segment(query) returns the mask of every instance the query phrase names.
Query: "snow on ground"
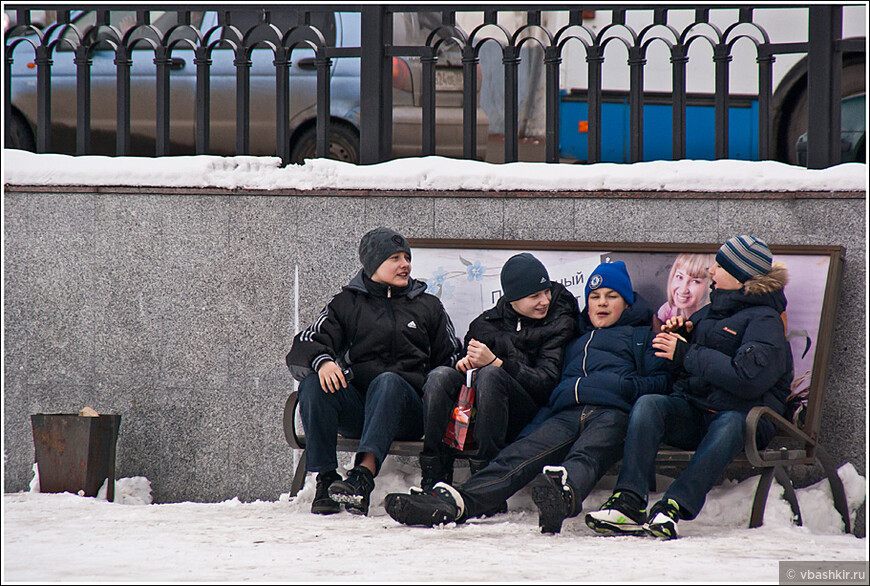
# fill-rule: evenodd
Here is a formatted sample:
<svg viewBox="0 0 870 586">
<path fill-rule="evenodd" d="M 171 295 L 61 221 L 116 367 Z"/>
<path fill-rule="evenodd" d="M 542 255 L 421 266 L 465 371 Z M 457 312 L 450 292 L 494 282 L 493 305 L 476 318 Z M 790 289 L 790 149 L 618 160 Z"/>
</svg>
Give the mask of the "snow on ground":
<svg viewBox="0 0 870 586">
<path fill-rule="evenodd" d="M 3 183 L 18 185 L 89 185 L 242 188 L 247 189 L 313 189 L 486 190 L 585 191 L 596 190 L 795 191 L 867 191 L 867 165 L 859 163 L 848 163 L 822 170 L 812 170 L 771 161 L 659 161 L 629 164 L 602 163 L 590 165 L 533 163 L 494 164 L 476 161 L 450 159 L 436 156 L 400 159 L 374 165 L 359 166 L 326 159 L 309 160 L 303 165 L 290 165 L 281 169 L 279 158 L 246 156 L 224 157 L 202 155 L 154 158 L 132 157 L 74 156 L 35 153 L 6 149 L 3 154 Z"/>
<path fill-rule="evenodd" d="M 432 529 L 405 527 L 394 522 L 383 510 L 383 496 L 389 492 L 404 491 L 419 480 L 419 469 L 390 457 L 378 478 L 369 518 L 342 513 L 324 518 L 309 513 L 314 491 L 313 475 L 295 499 L 283 494 L 278 501 L 150 504 L 150 482 L 141 477 L 117 480 L 115 503 L 69 494 L 16 493 L 3 495 L 3 582 L 218 582 L 403 582 L 589 582 L 593 583 L 652 582 L 778 582 L 778 561 L 867 561 L 867 540 L 844 534 L 842 522 L 834 509 L 826 481 L 798 491 L 805 526 L 794 526 L 790 509 L 776 485 L 771 491 L 762 528 L 747 529 L 752 499 L 758 477 L 715 487 L 697 520 L 680 522 L 681 539 L 669 542 L 649 538 L 596 536 L 579 518 L 568 520 L 559 535 L 542 535 L 537 525 L 537 510 L 525 490 L 510 499 L 510 513 Z M 866 482 L 849 463 L 840 468 L 853 517 L 866 495 Z M 597 508 L 609 495 L 610 490 L 595 490 L 583 503 L 586 510 Z"/>
</svg>

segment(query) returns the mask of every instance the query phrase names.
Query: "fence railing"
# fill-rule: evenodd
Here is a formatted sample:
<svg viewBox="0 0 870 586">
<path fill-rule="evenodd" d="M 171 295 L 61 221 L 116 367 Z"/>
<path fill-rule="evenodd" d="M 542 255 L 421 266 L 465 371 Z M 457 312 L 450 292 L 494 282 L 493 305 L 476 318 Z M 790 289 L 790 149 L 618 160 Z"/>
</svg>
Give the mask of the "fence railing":
<svg viewBox="0 0 870 586">
<path fill-rule="evenodd" d="M 518 71 L 522 47 L 537 46 L 544 66 L 546 162 L 560 161 L 560 70 L 568 44 L 582 44 L 587 72 L 588 162 L 601 161 L 603 74 L 606 48 L 621 44 L 628 56 L 629 161 L 644 160 L 644 92 L 647 51 L 654 45 L 666 45 L 671 65 L 672 159 L 686 158 L 687 115 L 687 69 L 690 47 L 703 42 L 711 48 L 714 76 L 715 158 L 729 157 L 729 112 L 732 51 L 738 42 L 750 42 L 756 48 L 758 100 L 757 138 L 759 159 L 777 159 L 773 104 L 773 64 L 778 55 L 806 53 L 806 99 L 813 121 L 806 126 L 807 165 L 816 169 L 840 163 L 841 147 L 840 93 L 843 52 L 864 52 L 864 39 L 842 39 L 842 6 L 808 5 L 806 40 L 776 43 L 754 17 L 760 10 L 745 5 L 693 7 L 689 25 L 674 26 L 672 13 L 687 11 L 687 5 L 654 5 L 649 23 L 640 28 L 631 25 L 632 7 L 623 5 L 536 5 L 525 14 L 525 23 L 512 31 L 499 23 L 500 13 L 491 6 L 426 5 L 282 6 L 219 5 L 212 25 L 201 16 L 208 6 L 137 6 L 123 29 L 112 18 L 130 5 L 84 5 L 56 10 L 56 20 L 44 28 L 36 24 L 37 5 L 5 5 L 14 22 L 5 33 L 6 50 L 4 100 L 7 146 L 28 138 L 15 135 L 34 131 L 32 147 L 38 152 L 54 152 L 52 88 L 57 86 L 54 62 L 59 50 L 74 53 L 75 154 L 92 154 L 93 82 L 96 55 L 107 53 L 112 57 L 116 114 L 115 155 L 130 155 L 135 134 L 131 128 L 131 103 L 138 90 L 133 66 L 143 46 L 154 63 L 154 155 L 170 155 L 173 105 L 179 91 L 193 92 L 194 153 L 212 153 L 215 106 L 214 64 L 218 51 L 231 52 L 234 75 L 235 154 L 249 154 L 251 136 L 252 54 L 255 48 L 270 49 L 274 71 L 275 153 L 287 164 L 300 132 L 291 123 L 294 81 L 291 66 L 301 50 L 313 54 L 306 67 L 316 72 L 315 156 L 329 156 L 333 125 L 358 125 L 359 163 L 385 162 L 392 157 L 394 58 L 420 58 L 420 153 L 426 155 L 436 153 L 438 65 L 448 45 L 460 53 L 462 70 L 462 152 L 465 159 L 477 157 L 479 70 L 482 47 L 493 44 L 499 47 L 504 75 L 504 161 L 518 160 Z M 335 60 L 359 58 L 358 107 L 344 120 L 336 118 L 333 101 Z M 411 45 L 394 43 L 394 15 L 425 11 L 440 17 L 422 43 Z M 352 33 L 344 30 L 342 45 L 330 33 L 328 16 L 334 11 L 357 14 L 359 43 L 346 44 Z M 178 54 L 192 51 L 195 73 L 192 80 L 177 82 Z M 567 23 L 552 31 L 541 24 L 543 12 L 563 12 Z M 457 24 L 457 14 L 479 12 L 483 21 L 470 31 Z M 587 25 L 589 10 L 610 12 L 610 23 L 597 29 Z M 710 21 L 711 10 L 731 10 L 736 18 L 725 28 Z M 28 83 L 37 104 L 29 116 L 18 103 Z M 171 26 L 162 29 L 152 22 L 153 11 L 173 15 Z M 83 11 L 94 11 L 91 20 L 82 19 Z M 257 15 L 247 21 L 238 15 Z M 30 72 L 20 67 L 27 60 Z"/>
</svg>

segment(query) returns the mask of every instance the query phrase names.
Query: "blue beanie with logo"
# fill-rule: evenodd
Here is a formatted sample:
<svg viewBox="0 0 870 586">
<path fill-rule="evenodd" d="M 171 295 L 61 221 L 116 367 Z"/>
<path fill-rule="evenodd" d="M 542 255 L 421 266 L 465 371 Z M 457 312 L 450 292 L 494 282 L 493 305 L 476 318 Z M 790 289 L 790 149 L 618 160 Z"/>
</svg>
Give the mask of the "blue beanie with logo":
<svg viewBox="0 0 870 586">
<path fill-rule="evenodd" d="M 629 306 L 633 305 L 635 298 L 630 278 L 623 260 L 610 263 L 602 263 L 594 270 L 587 280 L 585 288 L 585 298 L 588 306 L 588 300 L 590 293 L 594 290 L 601 288 L 610 288 L 620 294 Z"/>
</svg>

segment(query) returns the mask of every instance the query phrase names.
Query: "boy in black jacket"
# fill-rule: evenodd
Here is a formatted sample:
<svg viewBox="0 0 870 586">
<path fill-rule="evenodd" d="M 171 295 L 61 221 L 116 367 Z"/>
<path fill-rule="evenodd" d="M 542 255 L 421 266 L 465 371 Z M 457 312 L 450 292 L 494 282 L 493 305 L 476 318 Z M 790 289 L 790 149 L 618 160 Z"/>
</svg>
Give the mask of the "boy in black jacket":
<svg viewBox="0 0 870 586">
<path fill-rule="evenodd" d="M 312 514 L 338 513 L 342 502 L 350 513 L 367 514 L 375 477 L 394 439 L 417 440 L 423 433 L 422 387 L 429 370 L 438 366 L 454 366 L 459 357 L 460 346 L 451 322 L 440 301 L 425 291 L 426 286 L 410 277 L 410 246 L 401 235 L 387 228 L 377 228 L 364 235 L 360 243 L 359 256 L 363 267 L 344 289 L 332 298 L 313 324 L 296 336 L 286 361 L 293 376 L 299 380 L 299 405 L 306 436 L 307 469 L 318 473 Z M 361 439 L 353 467 L 344 480 L 337 474 L 336 434 Z"/>
<path fill-rule="evenodd" d="M 476 416 L 474 435 L 478 449 L 470 464 L 472 473 L 482 469 L 506 444 L 511 443 L 548 400 L 550 390 L 558 382 L 565 346 L 578 335 L 579 306 L 576 299 L 562 284 L 551 282 L 545 266 L 530 253 L 521 253 L 511 257 L 503 266 L 500 277 L 503 294 L 494 307 L 484 312 L 471 323 L 465 338 L 466 355 L 457 363 L 456 368 L 440 367 L 431 371 L 424 387 L 424 444 L 420 459 L 423 490 L 427 492 L 439 481 L 452 482 L 453 451 L 443 441 L 450 416 L 469 369 L 478 369 L 474 383 Z"/>
<path fill-rule="evenodd" d="M 652 311 L 642 297 L 634 293 L 624 262 L 599 264 L 586 283 L 586 306 L 580 317 L 580 336 L 566 348 L 561 381 L 551 394 L 549 402 L 516 441 L 506 447 L 483 469 L 457 487 L 441 481 L 429 493 L 389 494 L 385 500 L 385 509 L 394 520 L 407 525 L 432 526 L 490 514 L 498 509 L 505 500 L 531 482 L 532 497 L 540 512 L 539 523 L 544 533 L 559 533 L 564 519 L 579 514 L 584 499 L 610 467 L 620 459 L 631 406 L 639 395 L 667 392 L 670 381 L 666 361 L 656 357 L 650 344 Z"/>
<path fill-rule="evenodd" d="M 677 521 L 697 517 L 708 493 L 730 462 L 743 450 L 746 414 L 753 406 L 764 405 L 782 414 L 793 375 L 792 358 L 781 315 L 787 305 L 783 290 L 788 278 L 783 264 L 773 263 L 768 245 L 752 236 L 740 236 L 729 239 L 720 249 L 709 272 L 712 280 L 711 302 L 684 321 L 683 317 L 669 319 L 653 342 L 657 355 L 671 360 L 677 373 L 671 396 L 644 396 L 636 403 L 631 413 L 622 468 L 613 496 L 597 511 L 585 516 L 590 528 L 602 534 L 648 534 L 667 539 L 677 538 Z M 655 459 L 660 443 L 695 451 L 685 471 L 673 482 L 659 502 L 646 512 L 648 481 L 654 471 Z M 756 438 L 759 447 L 766 445 L 776 432 L 772 423 L 761 419 Z"/>
</svg>

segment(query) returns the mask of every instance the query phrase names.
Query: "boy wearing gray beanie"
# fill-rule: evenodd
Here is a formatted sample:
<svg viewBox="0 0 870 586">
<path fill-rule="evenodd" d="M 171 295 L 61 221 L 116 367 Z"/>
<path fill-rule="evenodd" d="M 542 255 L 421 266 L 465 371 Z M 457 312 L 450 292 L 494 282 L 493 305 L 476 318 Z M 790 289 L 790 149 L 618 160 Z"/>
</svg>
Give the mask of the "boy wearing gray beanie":
<svg viewBox="0 0 870 586">
<path fill-rule="evenodd" d="M 418 440 L 423 434 L 423 384 L 430 368 L 441 366 L 453 367 L 459 358 L 460 347 L 451 322 L 439 299 L 425 292 L 427 285 L 411 278 L 411 250 L 405 238 L 394 230 L 382 227 L 367 232 L 361 239 L 358 255 L 363 268 L 325 307 L 312 325 L 295 336 L 292 348 L 286 358 L 286 364 L 299 383 L 299 405 L 306 436 L 307 469 L 318 473 L 312 514 L 331 514 L 339 512 L 342 503 L 350 513 L 367 515 L 375 478 L 393 440 Z M 338 432 L 345 437 L 360 439 L 354 466 L 343 480 L 337 471 L 336 445 Z"/>
</svg>

